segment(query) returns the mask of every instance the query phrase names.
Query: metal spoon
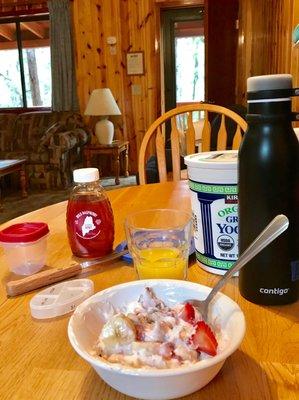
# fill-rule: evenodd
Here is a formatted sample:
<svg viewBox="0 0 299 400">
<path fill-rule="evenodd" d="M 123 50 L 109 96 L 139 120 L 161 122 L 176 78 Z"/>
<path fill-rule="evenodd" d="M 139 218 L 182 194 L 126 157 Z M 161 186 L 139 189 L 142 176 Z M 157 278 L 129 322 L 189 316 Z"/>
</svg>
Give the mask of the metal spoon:
<svg viewBox="0 0 299 400">
<path fill-rule="evenodd" d="M 284 215 L 278 215 L 272 220 L 260 234 L 251 244 L 240 256 L 233 266 L 226 272 L 216 285 L 210 292 L 205 300 L 186 300 L 185 303 L 189 302 L 198 309 L 202 316 L 203 320 L 207 321 L 208 310 L 210 302 L 222 287 L 227 283 L 228 279 L 232 276 L 238 271 L 246 264 L 256 255 L 275 239 L 287 229 L 289 225 L 289 219 Z"/>
</svg>

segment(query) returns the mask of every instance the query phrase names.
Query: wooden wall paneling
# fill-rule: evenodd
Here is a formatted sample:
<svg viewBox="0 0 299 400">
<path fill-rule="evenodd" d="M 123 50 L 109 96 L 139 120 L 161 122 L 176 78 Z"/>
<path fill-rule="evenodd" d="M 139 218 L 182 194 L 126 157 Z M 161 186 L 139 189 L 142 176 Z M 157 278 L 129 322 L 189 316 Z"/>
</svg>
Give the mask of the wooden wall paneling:
<svg viewBox="0 0 299 400">
<path fill-rule="evenodd" d="M 146 111 L 144 105 L 146 95 L 145 84 L 145 76 L 134 76 L 132 75 L 127 77 L 129 82 L 128 89 L 131 93 L 131 109 L 133 120 L 133 131 L 128 133 L 130 139 L 130 143 L 132 143 L 132 151 L 130 155 L 130 160 L 133 165 L 137 165 L 137 156 L 141 141 L 145 131 L 145 113 Z M 124 62 L 126 66 L 126 56 L 127 52 L 142 51 L 144 50 L 143 39 L 144 23 L 143 19 L 145 18 L 143 11 L 143 1 L 136 2 L 128 1 L 129 23 L 129 30 L 128 35 L 129 41 L 129 45 L 124 54 L 125 58 Z M 144 51 L 145 73 L 146 74 L 148 70 L 146 62 L 147 63 L 146 51 Z"/>
<path fill-rule="evenodd" d="M 292 49 L 291 38 L 294 9 L 299 2 L 295 0 L 241 0 L 239 3 L 239 37 L 237 67 L 237 102 L 246 104 L 246 81 L 248 77 L 257 75 L 283 73 L 290 73 L 291 69 Z M 299 76 L 299 69 L 293 68 L 293 75 Z"/>
<path fill-rule="evenodd" d="M 73 6 L 78 88 L 81 111 L 84 112 L 91 91 L 98 87 L 110 87 L 122 111 L 121 122 L 116 122 L 116 136 L 130 141 L 130 162 L 131 172 L 136 172 L 138 150 L 144 134 L 149 126 L 160 114 L 160 69 L 159 48 L 160 44 L 159 31 L 160 22 L 159 17 L 160 8 L 172 6 L 187 6 L 192 4 L 187 0 L 84 0 L 73 0 Z M 293 71 L 294 81 L 299 86 L 299 72 L 298 49 L 292 49 L 290 37 L 295 21 L 294 17 L 296 9 L 298 14 L 298 0 L 239 0 L 239 31 L 236 92 L 238 103 L 246 104 L 246 79 L 250 76 L 263 74 L 288 72 Z M 127 51 L 144 51 L 145 65 L 145 74 L 141 76 L 128 76 L 126 72 L 126 55 Z M 117 37 L 116 55 L 110 54 L 110 48 L 106 41 L 108 36 Z M 132 95 L 132 84 L 135 91 Z M 292 20 L 293 26 L 289 27 Z"/>
<path fill-rule="evenodd" d="M 135 132 L 134 127 L 134 120 L 132 108 L 132 101 L 131 82 L 126 72 L 126 54 L 130 47 L 129 32 L 130 14 L 127 1 L 121 0 L 119 6 L 119 12 L 121 17 L 120 32 L 121 44 L 120 48 L 117 48 L 117 52 L 121 52 L 120 66 L 121 76 L 121 88 L 123 95 L 122 104 L 123 110 L 124 138 L 130 142 L 129 150 L 129 154 L 130 164 L 132 167 L 132 162 L 134 158 L 135 153 L 137 153 L 136 144 Z"/>
<path fill-rule="evenodd" d="M 122 102 L 118 99 L 123 96 L 123 91 L 121 86 L 119 77 L 115 78 L 120 72 L 120 61 L 121 57 L 120 42 L 120 26 L 115 23 L 119 15 L 118 3 L 98 0 L 90 0 L 82 2 L 76 0 L 74 3 L 74 9 L 73 14 L 76 44 L 77 62 L 77 71 L 78 93 L 80 104 L 81 112 L 84 112 L 89 96 L 93 89 L 103 87 L 109 87 L 122 110 Z M 118 39 L 116 45 L 119 50 L 116 54 L 110 55 L 110 47 L 106 41 L 108 36 L 114 36 Z M 116 138 L 118 133 L 117 129 L 122 125 L 115 116 L 116 126 Z"/>
<path fill-rule="evenodd" d="M 144 105 L 146 110 L 145 119 L 145 132 L 152 122 L 156 119 L 157 115 L 157 79 L 159 72 L 156 68 L 157 54 L 155 48 L 155 33 L 156 13 L 156 9 L 155 4 L 152 0 L 151 2 L 145 0 L 144 3 L 145 6 L 144 11 L 145 23 L 144 25 L 143 38 L 145 45 L 146 61 L 146 65 L 148 69 L 146 72 L 146 79 L 145 84 L 146 96 Z M 148 7 L 147 3 L 151 3 Z"/>
<path fill-rule="evenodd" d="M 156 13 L 154 1 L 140 0 L 138 2 L 128 1 L 131 19 L 129 36 L 130 38 L 130 51 L 144 51 L 145 70 L 145 74 L 141 76 L 130 76 L 130 89 L 142 93 L 140 94 L 132 94 L 132 110 L 134 121 L 134 131 L 136 151 L 131 157 L 135 157 L 134 162 L 137 169 L 137 164 L 138 152 L 144 135 L 151 122 L 157 118 L 157 106 L 156 102 L 157 96 L 157 73 L 156 68 L 155 35 L 155 17 Z"/>
<path fill-rule="evenodd" d="M 124 120 L 125 120 L 126 134 L 130 144 L 129 149 L 130 171 L 135 173 L 137 170 L 137 140 L 138 134 L 136 121 L 137 117 L 136 112 L 138 105 L 138 100 L 142 95 L 142 89 L 140 95 L 132 96 L 132 84 L 140 84 L 139 81 L 134 81 L 133 77 L 127 75 L 126 64 L 126 58 L 127 52 L 137 50 L 132 46 L 137 45 L 133 41 L 132 35 L 131 33 L 135 26 L 136 20 L 136 10 L 132 9 L 132 3 L 122 0 L 121 1 L 121 16 L 122 14 L 121 24 L 122 40 L 123 38 L 122 49 L 123 83 L 124 100 L 126 113 Z"/>
<path fill-rule="evenodd" d="M 130 51 L 140 51 L 144 50 L 145 72 L 145 76 L 130 76 L 132 95 L 132 110 L 134 118 L 134 123 L 136 147 L 138 152 L 146 127 L 146 109 L 145 107 L 147 94 L 146 91 L 146 76 L 149 72 L 147 62 L 148 61 L 147 54 L 147 44 L 143 41 L 147 39 L 144 34 L 145 30 L 145 26 L 148 22 L 147 14 L 146 14 L 143 0 L 139 0 L 138 2 L 129 2 L 131 18 L 130 31 L 129 35 L 130 39 Z M 133 94 L 133 87 L 136 92 L 140 91 L 140 94 Z M 148 36 L 148 42 L 151 40 Z"/>
<path fill-rule="evenodd" d="M 98 87 L 109 87 L 116 99 L 122 112 L 122 116 L 113 118 L 116 125 L 116 137 L 128 139 L 130 143 L 130 160 L 131 172 L 137 172 L 137 154 L 143 136 L 148 127 L 160 114 L 160 69 L 159 48 L 160 44 L 159 31 L 159 9 L 167 7 L 184 7 L 202 4 L 202 0 L 73 0 L 74 39 L 76 53 L 78 92 L 81 112 L 84 112 L 91 91 Z M 239 31 L 236 94 L 238 103 L 246 104 L 246 79 L 250 76 L 262 74 L 292 72 L 294 79 L 294 85 L 299 86 L 299 48 L 292 48 L 291 33 L 295 25 L 299 23 L 299 0 L 239 0 Z M 144 51 L 145 63 L 145 76 L 126 76 L 126 51 L 140 51 Z M 106 42 L 108 36 L 115 36 L 117 40 L 115 56 L 110 53 L 110 47 Z M 132 85 L 136 88 L 141 90 L 140 94 L 132 95 Z M 298 111 L 299 100 L 293 102 Z M 24 3 L 24 0 L 14 0 L 15 3 Z M 8 1 L 0 0 L 0 4 Z"/>
<path fill-rule="evenodd" d="M 101 20 L 103 28 L 100 33 L 101 43 L 101 48 L 104 60 L 102 67 L 102 81 L 98 83 L 99 87 L 109 87 L 111 90 L 122 112 L 122 116 L 118 117 L 113 117 L 113 121 L 116 129 L 115 136 L 118 139 L 126 139 L 126 134 L 124 134 L 124 115 L 126 111 L 124 107 L 123 85 L 122 84 L 123 78 L 122 57 L 122 49 L 121 24 L 115 21 L 121 22 L 120 5 L 119 1 L 102 1 L 102 5 L 100 9 L 102 18 Z M 107 43 L 107 37 L 116 37 L 116 42 L 115 49 Z"/>
<path fill-rule="evenodd" d="M 291 53 L 291 72 L 293 76 L 293 83 L 294 87 L 299 87 L 299 45 L 295 46 L 292 46 Z M 298 0 L 294 0 L 293 5 L 292 24 L 291 22 L 292 30 L 293 31 L 295 27 L 299 24 L 299 2 Z M 295 97 L 293 100 L 293 110 L 299 112 L 299 97 Z M 297 122 L 293 124 L 296 126 L 299 127 L 299 122 Z"/>
<path fill-rule="evenodd" d="M 236 102 L 240 104 L 246 104 L 246 79 L 250 74 L 247 68 L 250 63 L 246 63 L 246 60 L 250 60 L 250 51 L 252 36 L 252 31 L 248 30 L 248 25 L 251 25 L 251 13 L 249 8 L 250 4 L 247 0 L 245 3 L 239 4 L 239 26 L 238 37 L 237 60 L 237 67 L 236 92 Z M 249 32 L 248 36 L 245 32 Z"/>
<path fill-rule="evenodd" d="M 91 82 L 91 72 L 89 65 L 88 43 L 92 43 L 91 13 L 91 5 L 90 1 L 78 2 L 80 1 L 74 1 L 73 7 L 74 25 L 76 48 L 76 56 L 77 66 L 76 70 L 77 82 L 77 87 L 78 93 L 81 112 L 84 113 L 92 87 Z M 89 20 L 89 24 L 86 24 L 86 20 Z"/>
<path fill-rule="evenodd" d="M 130 165 L 133 172 L 137 172 L 137 153 L 144 134 L 149 125 L 157 116 L 157 82 L 159 74 L 157 70 L 157 53 L 155 49 L 156 13 L 154 0 L 141 0 L 137 1 L 131 0 L 89 0 L 82 2 L 78 0 L 74 0 L 74 20 L 77 56 L 77 76 L 81 110 L 84 111 L 91 90 L 97 87 L 109 87 L 114 95 L 122 112 L 122 123 L 116 122 L 118 130 L 115 135 L 119 138 L 129 139 L 130 145 Z M 145 74 L 141 76 L 127 76 L 126 69 L 126 55 L 128 51 L 144 51 L 145 65 Z M 110 48 L 106 41 L 108 36 L 115 36 L 117 40 L 115 56 L 110 53 Z M 132 85 L 134 85 L 135 92 L 132 96 Z M 118 119 L 113 117 L 114 122 Z"/>
<path fill-rule="evenodd" d="M 292 40 L 291 37 L 292 16 L 293 12 L 292 8 L 293 4 L 293 0 L 285 0 L 273 3 L 277 7 L 273 7 L 274 12 L 272 16 L 273 19 L 272 22 L 270 20 L 270 25 L 274 30 L 271 36 L 272 40 L 271 44 L 273 59 L 274 73 L 290 73 L 291 61 L 291 50 L 292 46 L 291 44 Z M 273 21 L 279 21 L 282 23 L 273 23 Z"/>
</svg>

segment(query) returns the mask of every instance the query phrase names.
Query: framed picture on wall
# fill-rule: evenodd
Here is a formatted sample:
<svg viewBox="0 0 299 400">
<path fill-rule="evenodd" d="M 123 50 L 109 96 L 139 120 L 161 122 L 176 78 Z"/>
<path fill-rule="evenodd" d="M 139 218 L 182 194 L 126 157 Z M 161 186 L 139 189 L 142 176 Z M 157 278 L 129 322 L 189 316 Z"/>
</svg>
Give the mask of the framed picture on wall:
<svg viewBox="0 0 299 400">
<path fill-rule="evenodd" d="M 137 52 L 128 52 L 127 55 L 127 75 L 144 75 L 144 53 L 143 51 L 139 51 Z"/>
</svg>

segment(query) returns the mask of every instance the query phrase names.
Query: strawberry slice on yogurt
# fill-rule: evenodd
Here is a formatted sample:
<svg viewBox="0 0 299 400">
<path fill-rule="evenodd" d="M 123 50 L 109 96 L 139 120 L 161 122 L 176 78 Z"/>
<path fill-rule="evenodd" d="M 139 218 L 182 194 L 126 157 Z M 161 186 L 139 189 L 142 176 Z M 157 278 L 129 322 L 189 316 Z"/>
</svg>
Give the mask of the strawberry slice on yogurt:
<svg viewBox="0 0 299 400">
<path fill-rule="evenodd" d="M 193 323 L 195 318 L 195 310 L 193 306 L 189 303 L 185 303 L 184 306 L 179 313 L 178 316 L 186 322 Z"/>
<path fill-rule="evenodd" d="M 195 326 L 195 332 L 192 336 L 190 340 L 190 342 L 198 352 L 203 352 L 209 355 L 214 356 L 218 353 L 217 352 L 218 343 L 214 334 L 208 324 L 206 324 L 203 320 L 198 322 L 197 322 Z"/>
</svg>

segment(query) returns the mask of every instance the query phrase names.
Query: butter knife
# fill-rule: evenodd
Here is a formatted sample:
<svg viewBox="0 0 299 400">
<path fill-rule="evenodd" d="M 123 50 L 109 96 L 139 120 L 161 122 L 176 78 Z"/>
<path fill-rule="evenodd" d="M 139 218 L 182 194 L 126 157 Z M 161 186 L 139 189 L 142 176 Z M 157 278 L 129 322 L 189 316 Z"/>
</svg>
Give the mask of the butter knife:
<svg viewBox="0 0 299 400">
<path fill-rule="evenodd" d="M 128 249 L 118 252 L 115 251 L 106 256 L 99 258 L 88 260 L 83 260 L 74 264 L 72 264 L 68 267 L 64 268 L 54 268 L 42 271 L 32 275 L 19 279 L 7 282 L 6 285 L 6 289 L 7 295 L 11 297 L 29 292 L 30 291 L 73 277 L 83 272 L 85 269 L 87 272 L 90 267 L 106 263 L 119 258 L 128 253 Z"/>
</svg>

